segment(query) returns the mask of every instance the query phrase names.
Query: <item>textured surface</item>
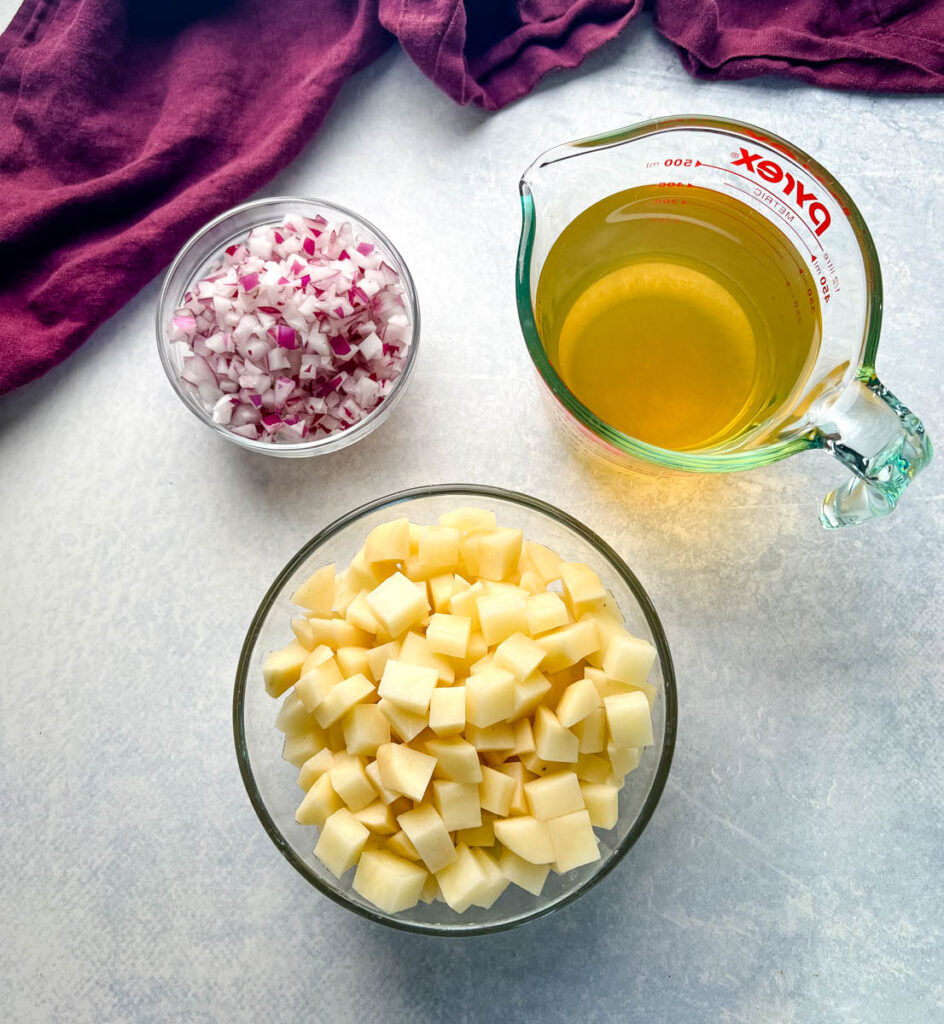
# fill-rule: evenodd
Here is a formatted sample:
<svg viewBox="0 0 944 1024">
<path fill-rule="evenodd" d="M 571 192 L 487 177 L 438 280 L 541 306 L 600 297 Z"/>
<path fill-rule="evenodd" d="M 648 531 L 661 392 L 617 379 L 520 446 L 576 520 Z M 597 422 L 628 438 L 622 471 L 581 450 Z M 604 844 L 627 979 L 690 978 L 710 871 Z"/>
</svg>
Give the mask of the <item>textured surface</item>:
<svg viewBox="0 0 944 1024">
<path fill-rule="evenodd" d="M 0 978 L 6 1019 L 18 1021 L 406 1021 L 677 1022 L 934 1022 L 944 1013 L 941 977 L 942 623 L 944 459 L 932 465 L 887 521 L 831 535 L 815 519 L 820 496 L 843 477 L 839 465 L 813 453 L 746 476 L 644 481 L 593 471 L 570 455 L 545 420 L 515 320 L 512 286 L 519 172 L 548 145 L 664 112 L 708 112 L 756 121 L 801 144 L 840 176 L 869 222 L 886 269 L 886 325 L 878 367 L 885 382 L 923 417 L 932 437 L 944 442 L 942 407 L 941 99 L 841 95 L 783 83 L 706 84 L 690 81 L 644 19 L 613 45 L 500 115 L 457 108 L 394 52 L 346 86 L 319 139 L 265 193 L 313 193 L 357 209 L 391 235 L 413 270 L 423 309 L 423 346 L 411 390 L 384 428 L 348 452 L 296 463 L 251 456 L 217 439 L 182 408 L 163 376 L 153 340 L 154 283 L 63 367 L 0 403 L 0 614 L 4 679 L 0 697 Z M 398 487 L 456 479 L 527 490 L 577 515 L 621 551 L 653 596 L 675 653 L 681 712 L 676 764 L 651 826 L 621 867 L 582 900 L 549 919 L 500 936 L 450 941 L 402 935 L 359 920 L 311 890 L 279 855 L 257 822 L 237 774 L 229 715 L 233 674 L 244 631 L 270 580 L 302 542 L 341 512 Z"/>
</svg>

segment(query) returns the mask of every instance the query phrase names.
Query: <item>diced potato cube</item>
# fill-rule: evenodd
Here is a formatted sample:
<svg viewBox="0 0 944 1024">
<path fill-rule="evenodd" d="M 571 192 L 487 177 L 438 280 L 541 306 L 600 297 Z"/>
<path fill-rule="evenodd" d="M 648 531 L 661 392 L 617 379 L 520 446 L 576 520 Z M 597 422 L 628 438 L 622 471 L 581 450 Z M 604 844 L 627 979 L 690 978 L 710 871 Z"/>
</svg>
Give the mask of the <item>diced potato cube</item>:
<svg viewBox="0 0 944 1024">
<path fill-rule="evenodd" d="M 476 894 L 471 904 L 486 909 L 490 908 L 509 885 L 510 881 L 490 854 L 480 847 L 471 848 L 472 856 L 476 859 L 483 873 L 485 881 Z"/>
<path fill-rule="evenodd" d="M 398 823 L 427 867 L 432 872 L 437 873 L 457 860 L 457 853 L 441 816 L 431 804 L 424 803 L 398 816 Z"/>
<path fill-rule="evenodd" d="M 398 856 L 411 860 L 421 860 L 418 852 L 406 833 L 402 828 L 389 838 L 385 847 Z"/>
<path fill-rule="evenodd" d="M 574 769 L 576 776 L 582 781 L 593 783 L 605 783 L 612 774 L 612 766 L 608 759 L 595 753 L 581 754 Z"/>
<path fill-rule="evenodd" d="M 366 900 L 387 913 L 392 914 L 408 909 L 417 903 L 427 879 L 427 871 L 418 865 L 395 855 L 386 850 L 365 850 L 361 855 L 352 884 L 353 889 Z"/>
<path fill-rule="evenodd" d="M 494 512 L 483 509 L 471 507 L 462 507 L 443 514 L 439 517 L 439 525 L 454 528 L 464 533 L 480 530 L 490 530 L 496 528 L 496 518 Z"/>
<path fill-rule="evenodd" d="M 572 727 L 572 731 L 578 736 L 579 744 L 578 750 L 581 754 L 598 753 L 604 750 L 606 745 L 606 720 L 604 707 L 600 706 Z"/>
<path fill-rule="evenodd" d="M 458 566 L 460 533 L 457 528 L 444 526 L 425 526 L 418 529 L 418 560 L 422 565 L 438 567 L 441 572 L 447 569 L 453 569 Z"/>
<path fill-rule="evenodd" d="M 376 691 L 375 685 L 362 675 L 356 675 L 335 685 L 314 710 L 315 717 L 322 727 L 326 728 L 340 721 L 342 717 L 356 705 L 373 696 Z"/>
<path fill-rule="evenodd" d="M 398 660 L 405 663 L 433 669 L 436 673 L 439 681 L 446 684 L 451 684 L 455 678 L 455 669 L 453 663 L 447 658 L 432 651 L 426 638 L 414 632 L 408 632 L 402 641 Z"/>
<path fill-rule="evenodd" d="M 460 844 L 456 849 L 457 859 L 435 874 L 444 900 L 455 912 L 462 913 L 478 898 L 488 890 L 489 881 L 482 867 L 467 846 Z"/>
<path fill-rule="evenodd" d="M 515 574 L 522 547 L 523 535 L 521 530 L 503 528 L 491 531 L 480 538 L 478 546 L 478 575 L 487 580 L 506 580 Z"/>
<path fill-rule="evenodd" d="M 466 658 L 471 630 L 471 621 L 469 617 L 435 612 L 431 617 L 426 633 L 426 640 L 432 652 L 462 659 Z"/>
<path fill-rule="evenodd" d="M 584 803 L 590 817 L 591 824 L 596 827 L 611 829 L 617 824 L 619 813 L 619 789 L 613 784 L 581 782 L 580 787 Z"/>
<path fill-rule="evenodd" d="M 440 737 L 451 736 L 462 732 L 466 723 L 466 686 L 456 686 L 447 688 L 438 687 L 430 694 L 429 727 Z"/>
<path fill-rule="evenodd" d="M 601 607 L 607 595 L 606 591 L 596 572 L 584 563 L 574 562 L 564 562 L 558 566 L 563 586 L 564 595 L 574 617 L 578 618 L 586 612 L 593 611 Z"/>
<path fill-rule="evenodd" d="M 346 572 L 335 575 L 334 592 L 333 611 L 340 616 L 344 615 L 349 604 L 359 591 L 360 588 L 356 588 L 348 581 Z M 330 612 L 324 617 L 328 617 L 331 613 Z M 313 614 L 321 614 L 317 612 Z"/>
<path fill-rule="evenodd" d="M 512 673 L 517 682 L 522 682 L 537 670 L 546 656 L 545 650 L 532 639 L 520 632 L 516 632 L 500 643 L 495 651 L 494 664 Z"/>
<path fill-rule="evenodd" d="M 613 775 L 621 779 L 638 766 L 641 758 L 641 748 L 617 748 L 609 744 L 606 752 L 611 765 Z"/>
<path fill-rule="evenodd" d="M 326 738 L 324 731 L 315 723 L 309 732 L 286 735 L 283 745 L 282 758 L 288 762 L 300 768 L 303 763 L 316 754 L 325 746 Z"/>
<path fill-rule="evenodd" d="M 613 640 L 618 637 L 626 637 L 631 636 L 624 627 L 622 619 L 614 619 L 612 615 L 601 607 L 594 611 L 585 612 L 579 617 L 583 620 L 591 621 L 596 625 L 599 643 L 598 649 L 586 658 L 590 664 L 598 668 L 602 668 L 605 652 Z"/>
<path fill-rule="evenodd" d="M 503 818 L 509 816 L 511 803 L 514 796 L 517 784 L 515 779 L 487 766 L 482 766 L 482 780 L 478 787 L 478 800 L 482 808 Z"/>
<path fill-rule="evenodd" d="M 276 729 L 286 734 L 296 734 L 310 730 L 315 723 L 314 718 L 305 707 L 297 693 L 293 691 L 288 693 L 279 710 L 275 723 Z"/>
<path fill-rule="evenodd" d="M 477 599 L 484 594 L 484 588 L 481 582 L 476 582 L 466 589 L 454 591 L 448 603 L 448 613 L 470 618 L 472 631 L 478 631 L 480 627 L 477 606 Z"/>
<path fill-rule="evenodd" d="M 352 755 L 373 756 L 380 745 L 390 742 L 390 722 L 376 704 L 360 704 L 353 707 L 344 717 L 342 723 L 344 731 L 345 745 L 347 752 Z"/>
<path fill-rule="evenodd" d="M 530 718 L 521 718 L 513 723 L 515 742 L 510 754 L 513 756 L 521 756 L 535 753 L 535 744 L 531 722 Z"/>
<path fill-rule="evenodd" d="M 466 658 L 466 663 L 471 665 L 487 655 L 488 647 L 483 635 L 479 632 L 473 630 L 469 642 Z"/>
<path fill-rule="evenodd" d="M 604 671 L 588 666 L 585 670 L 585 677 L 591 680 L 594 684 L 602 698 L 614 694 L 637 690 L 645 693 L 651 710 L 654 706 L 657 693 L 657 687 L 647 681 L 642 681 L 638 683 L 626 683 L 611 679 Z"/>
<path fill-rule="evenodd" d="M 420 900 L 429 905 L 437 899 L 442 900 L 438 882 L 435 875 L 427 872 L 427 878 L 420 895 Z"/>
<path fill-rule="evenodd" d="M 336 756 L 329 748 L 324 748 L 303 763 L 299 771 L 297 782 L 300 788 L 307 792 L 316 781 L 332 767 Z"/>
<path fill-rule="evenodd" d="M 316 615 L 327 617 L 331 617 L 335 594 L 335 567 L 333 563 L 321 567 L 317 570 L 303 583 L 296 590 L 291 598 L 292 604 L 306 609 Z"/>
<path fill-rule="evenodd" d="M 577 775 L 571 771 L 559 771 L 531 781 L 525 784 L 524 789 L 532 815 L 536 818 L 545 820 L 582 809 L 584 805 Z"/>
<path fill-rule="evenodd" d="M 507 848 L 502 851 L 499 863 L 499 867 L 509 881 L 534 895 L 540 895 L 550 870 L 549 864 L 531 864 Z"/>
<path fill-rule="evenodd" d="M 345 616 L 346 622 L 364 631 L 375 635 L 382 632 L 383 628 L 367 603 L 368 590 L 361 590 L 348 606 Z"/>
<path fill-rule="evenodd" d="M 536 641 L 546 652 L 546 658 L 542 665 L 543 670 L 548 673 L 555 672 L 573 665 L 597 649 L 598 638 L 595 624 L 589 620 L 582 620 L 541 636 Z"/>
<path fill-rule="evenodd" d="M 495 817 L 485 812 L 482 816 L 482 822 L 478 827 L 459 830 L 456 835 L 456 843 L 464 843 L 467 847 L 479 846 L 492 847 L 495 843 L 493 823 Z"/>
<path fill-rule="evenodd" d="M 410 524 L 408 518 L 400 518 L 389 522 L 380 524 L 372 529 L 368 535 L 364 547 L 365 558 L 368 563 L 403 560 L 410 555 Z"/>
<path fill-rule="evenodd" d="M 551 761 L 544 761 L 534 753 L 529 755 L 522 755 L 520 759 L 522 764 L 536 777 L 543 777 L 547 775 L 562 771 L 572 770 L 576 767 L 575 763 Z"/>
<path fill-rule="evenodd" d="M 645 681 L 656 657 L 656 650 L 648 641 L 627 635 L 613 637 L 606 649 L 603 661 L 603 670 L 610 678 L 625 683 L 638 684 Z"/>
<path fill-rule="evenodd" d="M 329 817 L 343 806 L 343 802 L 333 788 L 330 777 L 330 773 L 325 773 L 313 783 L 296 810 L 295 817 L 298 823 L 304 825 L 315 825 L 321 827 Z"/>
<path fill-rule="evenodd" d="M 397 821 L 390 806 L 379 800 L 375 801 L 355 813 L 355 818 L 375 835 L 391 836 L 398 831 Z"/>
<path fill-rule="evenodd" d="M 478 785 L 474 783 L 460 783 L 447 780 L 434 780 L 433 785 L 433 795 L 434 803 L 447 829 L 451 831 L 468 828 L 475 828 L 481 826 L 481 811 L 478 794 Z"/>
<path fill-rule="evenodd" d="M 505 750 L 510 751 L 514 744 L 514 732 L 511 723 L 499 723 L 483 728 L 470 724 L 466 725 L 465 737 L 480 753 Z"/>
<path fill-rule="evenodd" d="M 436 776 L 460 783 L 479 783 L 482 778 L 482 769 L 477 750 L 471 743 L 459 736 L 443 738 L 432 738 L 426 741 L 425 750 L 437 760 Z"/>
<path fill-rule="evenodd" d="M 475 599 L 481 631 L 488 647 L 499 644 L 516 632 L 525 632 L 527 628 L 526 603 L 522 596 L 506 594 L 484 594 Z M 454 607 L 456 602 L 454 597 L 451 603 Z"/>
<path fill-rule="evenodd" d="M 576 762 L 579 754 L 579 741 L 576 735 L 561 725 L 554 713 L 544 706 L 539 706 L 536 711 L 533 729 L 537 756 L 545 761 L 568 762 Z"/>
<path fill-rule="evenodd" d="M 376 759 L 379 765 L 380 781 L 385 788 L 398 792 L 414 800 L 421 801 L 431 778 L 437 759 L 401 744 L 389 743 L 378 748 Z"/>
<path fill-rule="evenodd" d="M 348 678 L 360 674 L 373 678 L 367 657 L 368 649 L 360 646 L 346 646 L 338 649 L 336 656 L 337 662 L 344 678 Z"/>
<path fill-rule="evenodd" d="M 335 760 L 328 774 L 333 789 L 352 812 L 356 812 L 372 803 L 377 798 L 374 789 L 365 772 L 363 759 L 345 754 L 336 755 Z"/>
<path fill-rule="evenodd" d="M 363 546 L 354 556 L 347 570 L 347 583 L 358 590 L 372 590 L 383 581 L 396 566 L 392 563 L 377 562 L 372 563 L 367 560 L 365 550 Z"/>
<path fill-rule="evenodd" d="M 494 824 L 495 837 L 507 848 L 529 863 L 536 864 L 548 864 L 554 861 L 555 855 L 547 823 L 530 816 L 525 815 L 503 819 L 495 819 Z"/>
<path fill-rule="evenodd" d="M 601 707 L 602 701 L 593 683 L 585 678 L 568 685 L 557 705 L 556 712 L 557 717 L 561 724 L 568 728 L 575 726 Z"/>
<path fill-rule="evenodd" d="M 372 634 L 342 619 L 327 619 L 311 618 L 309 621 L 316 644 L 324 644 L 335 650 L 342 646 L 365 646 L 373 641 Z"/>
<path fill-rule="evenodd" d="M 451 573 L 444 573 L 433 577 L 426 581 L 432 609 L 436 612 L 444 613 L 448 611 L 448 605 L 455 588 L 455 576 Z"/>
<path fill-rule="evenodd" d="M 507 775 L 515 781 L 516 786 L 509 810 L 509 815 L 529 815 L 529 809 L 523 787 L 526 782 L 535 777 L 521 762 L 510 762 L 496 766 L 495 770 Z"/>
<path fill-rule="evenodd" d="M 396 572 L 367 594 L 367 603 L 380 623 L 392 637 L 398 636 L 410 627 L 424 619 L 429 609 L 425 586 L 419 587 L 400 572 Z"/>
<path fill-rule="evenodd" d="M 485 728 L 512 717 L 515 699 L 514 676 L 509 672 L 493 666 L 489 666 L 472 674 L 466 681 L 466 720 L 474 726 Z"/>
<path fill-rule="evenodd" d="M 380 780 L 379 766 L 376 760 L 372 760 L 365 766 L 365 773 L 368 777 L 381 802 L 388 805 L 393 803 L 401 798 L 398 793 L 388 789 L 383 786 Z"/>
<path fill-rule="evenodd" d="M 556 871 L 561 874 L 599 859 L 598 841 L 592 827 L 588 811 L 584 809 L 550 819 L 546 822 L 554 852 L 554 866 Z"/>
<path fill-rule="evenodd" d="M 290 625 L 297 641 L 308 650 L 313 650 L 316 645 L 315 642 L 314 632 L 308 619 L 303 617 L 292 618 Z"/>
<path fill-rule="evenodd" d="M 298 680 L 295 690 L 306 709 L 313 713 L 320 706 L 333 688 L 341 682 L 344 678 L 335 659 L 331 657 L 317 665 L 308 671 Z"/>
<path fill-rule="evenodd" d="M 639 747 L 653 745 L 653 736 L 650 709 L 645 694 L 640 691 L 632 691 L 624 694 L 615 694 L 604 698 L 607 722 L 613 745 L 618 748 Z"/>
<path fill-rule="evenodd" d="M 522 589 L 527 591 L 529 595 L 538 595 L 544 592 L 544 583 L 540 576 L 534 571 L 526 571 L 521 574 L 519 584 Z"/>
<path fill-rule="evenodd" d="M 326 868 L 339 878 L 357 862 L 363 850 L 369 834 L 367 828 L 360 822 L 345 808 L 340 808 L 327 818 L 322 828 L 314 853 Z"/>
<path fill-rule="evenodd" d="M 375 680 L 380 680 L 387 661 L 398 657 L 401 644 L 397 641 L 393 641 L 368 649 L 366 657 L 371 677 Z"/>
<path fill-rule="evenodd" d="M 377 693 L 403 710 L 415 715 L 427 715 L 431 695 L 436 686 L 438 675 L 434 669 L 413 665 L 397 660 L 387 660 Z"/>
<path fill-rule="evenodd" d="M 303 676 L 313 669 L 327 661 L 331 660 L 335 655 L 334 650 L 327 645 L 322 644 L 314 648 L 309 655 L 302 667 L 301 675 Z"/>
<path fill-rule="evenodd" d="M 525 680 L 515 685 L 515 700 L 512 716 L 516 720 L 526 715 L 531 715 L 538 706 L 545 698 L 551 689 L 551 683 L 542 673 L 536 672 Z"/>
<path fill-rule="evenodd" d="M 404 743 L 408 743 L 421 733 L 427 725 L 428 720 L 426 715 L 417 715 L 406 711 L 386 699 L 381 699 L 377 705 L 390 723 L 392 730 Z"/>
<path fill-rule="evenodd" d="M 300 678 L 302 667 L 309 655 L 310 651 L 296 640 L 281 649 L 268 653 L 263 664 L 263 675 L 266 691 L 270 697 L 279 697 Z"/>
<path fill-rule="evenodd" d="M 560 578 L 559 567 L 562 561 L 560 556 L 543 545 L 533 541 L 525 541 L 523 547 L 523 553 L 527 556 L 528 564 L 539 574 L 546 585 Z"/>
</svg>

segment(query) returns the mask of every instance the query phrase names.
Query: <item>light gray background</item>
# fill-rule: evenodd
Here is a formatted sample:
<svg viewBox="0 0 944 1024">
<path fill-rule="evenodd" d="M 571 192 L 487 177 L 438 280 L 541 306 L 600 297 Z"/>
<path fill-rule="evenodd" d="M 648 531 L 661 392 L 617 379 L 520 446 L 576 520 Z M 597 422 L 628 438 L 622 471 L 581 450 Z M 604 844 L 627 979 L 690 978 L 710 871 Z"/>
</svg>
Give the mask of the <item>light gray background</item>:
<svg viewBox="0 0 944 1024">
<path fill-rule="evenodd" d="M 879 374 L 924 420 L 932 437 L 942 442 L 943 100 L 846 95 L 766 80 L 727 85 L 693 82 L 644 18 L 576 72 L 552 76 L 530 97 L 496 115 L 456 107 L 395 51 L 347 85 L 321 134 L 265 194 L 311 193 L 357 209 L 391 235 L 414 272 L 423 310 L 423 346 L 410 390 L 388 424 L 352 451 L 294 463 L 245 454 L 201 427 L 176 399 L 159 365 L 152 333 L 155 281 L 61 368 L 0 402 L 0 637 L 0 993 L 8 1021 L 62 1021 L 557 1022 L 929 1022 L 942 1020 L 942 596 L 943 458 L 919 479 L 895 516 L 872 526 L 829 535 L 816 522 L 819 498 L 844 475 L 825 455 L 809 454 L 749 475 L 644 481 L 592 470 L 572 456 L 544 420 L 512 303 L 519 172 L 547 146 L 660 114 L 709 112 L 757 122 L 804 146 L 840 177 L 869 221 L 886 273 L 886 320 Z M 243 633 L 267 585 L 297 547 L 339 513 L 400 487 L 454 480 L 523 489 L 576 515 L 619 549 L 652 594 L 675 654 L 681 706 L 676 760 L 663 800 L 641 842 L 602 885 L 556 916 L 498 936 L 452 941 L 399 934 L 355 917 L 312 890 L 279 855 L 255 818 L 237 772 L 230 723 L 231 686 Z"/>
</svg>

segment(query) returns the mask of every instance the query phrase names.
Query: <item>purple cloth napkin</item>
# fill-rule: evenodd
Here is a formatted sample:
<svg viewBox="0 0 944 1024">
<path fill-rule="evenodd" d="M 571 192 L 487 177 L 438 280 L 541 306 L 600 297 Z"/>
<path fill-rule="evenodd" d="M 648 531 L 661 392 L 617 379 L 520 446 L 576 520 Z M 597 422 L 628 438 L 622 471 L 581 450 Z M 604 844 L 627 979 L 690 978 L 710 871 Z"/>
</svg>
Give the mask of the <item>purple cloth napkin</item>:
<svg viewBox="0 0 944 1024">
<path fill-rule="evenodd" d="M 397 39 L 427 76 L 456 101 L 496 109 L 526 94 L 548 71 L 577 66 L 590 52 L 618 34 L 642 7 L 641 0 L 256 0 L 26 0 L 0 41 L 0 394 L 30 381 L 62 360 L 163 268 L 186 239 L 211 217 L 246 198 L 295 157 L 320 126 L 342 83 Z M 657 0 L 655 25 L 682 48 L 686 68 L 699 75 L 725 78 L 775 72 L 840 87 L 926 91 L 944 89 L 944 12 L 940 3 L 878 0 L 803 0 L 776 6 L 751 0 Z"/>
</svg>

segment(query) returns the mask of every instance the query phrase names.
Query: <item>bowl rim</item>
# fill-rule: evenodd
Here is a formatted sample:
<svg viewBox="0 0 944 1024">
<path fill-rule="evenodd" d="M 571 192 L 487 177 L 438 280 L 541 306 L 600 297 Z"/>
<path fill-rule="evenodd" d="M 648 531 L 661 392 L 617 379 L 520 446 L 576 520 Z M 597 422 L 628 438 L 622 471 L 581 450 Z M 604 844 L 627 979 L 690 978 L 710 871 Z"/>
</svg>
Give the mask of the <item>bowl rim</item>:
<svg viewBox="0 0 944 1024">
<path fill-rule="evenodd" d="M 233 732 L 240 773 L 252 806 L 273 843 L 303 878 L 334 902 L 367 919 L 403 931 L 438 936 L 469 936 L 499 932 L 541 918 L 573 902 L 604 878 L 623 858 L 648 825 L 665 787 L 673 757 L 677 731 L 677 694 L 674 668 L 663 626 L 645 589 L 617 552 L 593 531 L 567 513 L 533 496 L 493 486 L 470 484 L 438 484 L 400 490 L 361 505 L 333 521 L 303 545 L 276 576 L 256 610 L 242 646 L 237 667 L 233 700 Z M 247 748 L 244 722 L 245 700 L 251 656 L 264 621 L 287 580 L 322 544 L 367 514 L 419 498 L 449 495 L 507 500 L 549 517 L 569 528 L 593 546 L 606 558 L 631 590 L 644 615 L 655 642 L 664 680 L 665 732 L 660 759 L 650 789 L 633 825 L 607 862 L 587 880 L 554 901 L 512 919 L 484 924 L 446 926 L 406 921 L 357 904 L 324 883 L 295 852 L 271 816 L 256 785 Z"/>
<path fill-rule="evenodd" d="M 309 196 L 278 195 L 248 201 L 229 208 L 199 228 L 183 245 L 163 275 L 155 313 L 155 329 L 159 357 L 166 375 L 180 401 L 199 421 L 230 441 L 245 449 L 279 457 L 288 457 L 321 454 L 338 450 L 356 442 L 375 430 L 390 413 L 413 372 L 420 338 L 421 314 L 416 287 L 406 261 L 387 235 L 361 214 L 331 201 Z M 187 400 L 177 372 L 170 359 L 169 344 L 164 331 L 164 308 L 170 297 L 170 282 L 180 266 L 189 255 L 198 249 L 208 233 L 228 220 L 244 212 L 285 204 L 310 204 L 351 219 L 366 229 L 386 250 L 398 266 L 401 281 L 411 312 L 411 338 L 403 370 L 394 380 L 390 393 L 365 417 L 349 428 L 315 440 L 286 443 L 268 443 L 241 436 L 214 422 L 208 412 Z M 271 224 L 276 224 L 279 218 L 273 217 Z"/>
</svg>

